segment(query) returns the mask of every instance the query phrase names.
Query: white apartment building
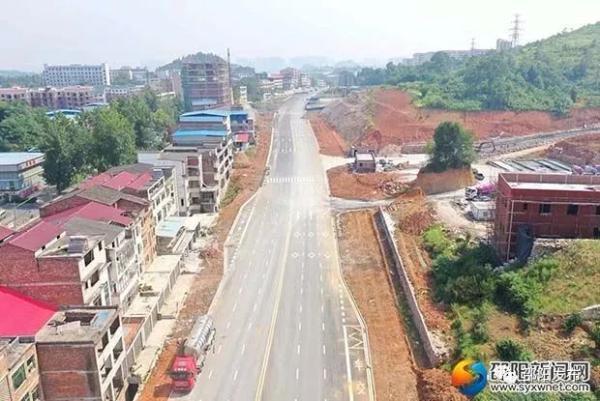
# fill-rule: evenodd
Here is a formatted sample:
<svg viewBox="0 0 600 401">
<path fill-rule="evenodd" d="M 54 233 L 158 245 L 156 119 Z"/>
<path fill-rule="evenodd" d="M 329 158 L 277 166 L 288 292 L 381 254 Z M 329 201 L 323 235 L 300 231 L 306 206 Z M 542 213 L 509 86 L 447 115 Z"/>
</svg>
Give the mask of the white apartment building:
<svg viewBox="0 0 600 401">
<path fill-rule="evenodd" d="M 55 86 L 60 87 L 78 85 L 103 86 L 107 86 L 111 85 L 109 66 L 104 63 L 99 65 L 82 65 L 78 64 L 66 65 L 44 65 L 42 76 L 45 85 L 50 86 Z"/>
</svg>

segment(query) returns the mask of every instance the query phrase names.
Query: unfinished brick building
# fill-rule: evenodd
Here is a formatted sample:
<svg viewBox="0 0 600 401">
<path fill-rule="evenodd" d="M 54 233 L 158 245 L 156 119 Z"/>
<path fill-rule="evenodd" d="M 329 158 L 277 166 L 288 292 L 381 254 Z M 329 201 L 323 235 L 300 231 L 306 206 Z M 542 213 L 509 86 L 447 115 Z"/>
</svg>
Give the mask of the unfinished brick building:
<svg viewBox="0 0 600 401">
<path fill-rule="evenodd" d="M 495 248 L 503 261 L 522 255 L 533 238 L 600 238 L 600 176 L 586 175 L 542 174 L 526 173 L 500 173 L 498 179 L 494 236 Z"/>
</svg>

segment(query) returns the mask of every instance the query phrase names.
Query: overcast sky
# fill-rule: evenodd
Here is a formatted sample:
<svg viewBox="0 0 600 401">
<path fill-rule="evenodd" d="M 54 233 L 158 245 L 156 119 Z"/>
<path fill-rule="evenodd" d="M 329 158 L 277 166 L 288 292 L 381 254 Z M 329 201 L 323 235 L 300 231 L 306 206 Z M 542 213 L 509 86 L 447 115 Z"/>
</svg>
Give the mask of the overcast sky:
<svg viewBox="0 0 600 401">
<path fill-rule="evenodd" d="M 478 48 L 494 47 L 496 38 L 508 36 L 513 14 L 520 13 L 524 21 L 522 39 L 523 43 L 542 38 L 567 28 L 574 28 L 600 20 L 600 0 L 292 0 L 0 0 L 0 69 L 41 70 L 44 63 L 108 63 L 112 66 L 129 65 L 156 65 L 196 51 L 209 51 L 225 56 L 227 47 L 231 48 L 233 58 L 262 57 L 327 56 L 338 60 L 347 59 L 361 60 L 369 58 L 385 59 L 409 56 L 414 52 L 447 49 L 468 49 L 473 37 Z"/>
</svg>

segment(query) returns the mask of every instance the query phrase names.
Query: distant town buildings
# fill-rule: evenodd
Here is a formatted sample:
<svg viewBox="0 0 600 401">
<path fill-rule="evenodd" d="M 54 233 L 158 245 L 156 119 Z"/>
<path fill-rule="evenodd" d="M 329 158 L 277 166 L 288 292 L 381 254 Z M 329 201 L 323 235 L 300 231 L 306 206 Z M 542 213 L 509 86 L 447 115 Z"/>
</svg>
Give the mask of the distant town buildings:
<svg viewBox="0 0 600 401">
<path fill-rule="evenodd" d="M 535 173 L 502 173 L 498 175 L 494 234 L 496 250 L 502 259 L 506 260 L 516 257 L 528 256 L 534 238 L 600 238 L 600 190 L 600 177 L 591 175 L 578 175 Z"/>
<path fill-rule="evenodd" d="M 509 40 L 499 38 L 496 42 L 496 50 L 499 51 L 503 51 L 510 50 L 513 46 L 512 42 Z"/>
<path fill-rule="evenodd" d="M 51 110 L 62 109 L 79 109 L 91 103 L 105 100 L 103 92 L 98 90 L 91 86 L 69 86 L 58 88 L 51 87 L 39 88 L 21 88 L 17 87 L 9 88 L 0 88 L 0 101 L 5 101 L 9 102 L 16 101 L 22 101 L 33 107 L 43 107 Z"/>
<path fill-rule="evenodd" d="M 232 95 L 227 62 L 218 56 L 210 54 L 204 55 L 197 55 L 185 57 L 182 61 L 181 82 L 183 93 L 184 106 L 186 111 L 193 111 L 230 106 L 232 103 Z"/>
<path fill-rule="evenodd" d="M 114 69 L 110 69 L 110 79 L 112 84 L 119 83 L 124 83 L 128 81 L 138 84 L 144 84 L 148 82 L 150 74 L 147 68 L 138 67 L 136 68 L 126 66 L 120 68 Z"/>
<path fill-rule="evenodd" d="M 102 86 L 107 86 L 111 84 L 109 68 L 107 64 L 93 65 L 87 65 L 74 64 L 70 65 L 44 65 L 42 76 L 45 85 L 50 86 L 61 87 L 77 85 Z"/>
<path fill-rule="evenodd" d="M 26 198 L 41 189 L 45 184 L 43 177 L 43 168 L 44 154 L 36 152 L 0 152 L 0 196 L 6 200 L 21 199 Z"/>
</svg>

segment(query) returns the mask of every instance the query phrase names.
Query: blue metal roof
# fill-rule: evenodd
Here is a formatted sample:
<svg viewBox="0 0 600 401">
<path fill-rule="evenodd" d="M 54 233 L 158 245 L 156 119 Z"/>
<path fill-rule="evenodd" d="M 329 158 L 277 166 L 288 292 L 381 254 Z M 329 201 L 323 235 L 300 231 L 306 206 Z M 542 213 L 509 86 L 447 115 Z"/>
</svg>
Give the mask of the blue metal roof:
<svg viewBox="0 0 600 401">
<path fill-rule="evenodd" d="M 207 122 L 222 123 L 225 117 L 219 116 L 181 116 L 179 120 L 181 121 L 179 122 Z"/>
<path fill-rule="evenodd" d="M 224 130 L 178 130 L 173 133 L 173 137 L 179 137 L 177 138 L 187 137 L 198 136 L 219 137 L 223 137 L 228 135 L 228 131 Z"/>
<path fill-rule="evenodd" d="M 15 165 L 39 158 L 44 156 L 44 153 L 34 152 L 0 152 L 0 165 L 4 166 L 7 165 Z"/>
<path fill-rule="evenodd" d="M 53 116 L 60 113 L 60 114 L 69 115 L 77 115 L 81 114 L 81 111 L 76 109 L 57 109 L 59 110 L 50 111 L 45 114 L 48 116 Z"/>
<path fill-rule="evenodd" d="M 211 116 L 217 116 L 224 117 L 233 116 L 248 115 L 248 112 L 244 110 L 238 110 L 216 109 L 209 109 L 207 110 L 195 111 L 182 114 L 180 117 L 188 117 Z"/>
</svg>

